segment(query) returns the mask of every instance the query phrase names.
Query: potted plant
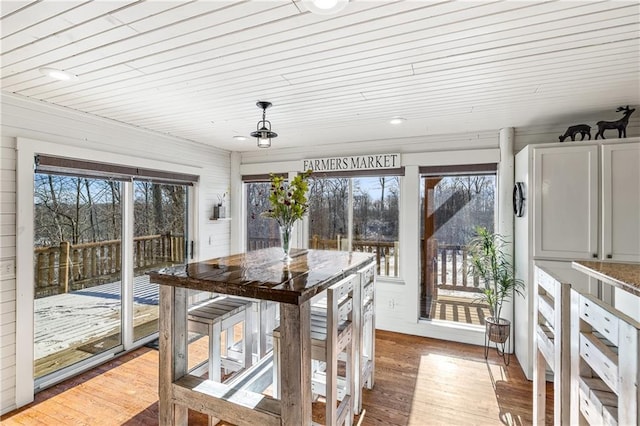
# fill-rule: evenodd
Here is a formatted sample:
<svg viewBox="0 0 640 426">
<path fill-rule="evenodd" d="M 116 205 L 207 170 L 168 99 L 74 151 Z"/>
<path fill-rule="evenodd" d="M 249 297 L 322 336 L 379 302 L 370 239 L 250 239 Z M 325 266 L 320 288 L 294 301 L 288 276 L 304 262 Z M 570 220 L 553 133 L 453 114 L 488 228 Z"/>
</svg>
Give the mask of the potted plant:
<svg viewBox="0 0 640 426">
<path fill-rule="evenodd" d="M 506 254 L 505 249 L 507 243 L 503 236 L 489 231 L 484 227 L 476 227 L 474 236 L 468 245 L 468 249 L 471 259 L 470 273 L 480 278 L 484 284 L 484 289 L 479 299 L 488 305 L 491 317 L 485 318 L 486 326 L 486 339 L 492 342 L 504 344 L 510 335 L 510 321 L 501 317 L 503 303 L 511 298 L 514 292 L 520 294 L 524 286 L 524 282 L 516 278 L 511 258 Z"/>
</svg>

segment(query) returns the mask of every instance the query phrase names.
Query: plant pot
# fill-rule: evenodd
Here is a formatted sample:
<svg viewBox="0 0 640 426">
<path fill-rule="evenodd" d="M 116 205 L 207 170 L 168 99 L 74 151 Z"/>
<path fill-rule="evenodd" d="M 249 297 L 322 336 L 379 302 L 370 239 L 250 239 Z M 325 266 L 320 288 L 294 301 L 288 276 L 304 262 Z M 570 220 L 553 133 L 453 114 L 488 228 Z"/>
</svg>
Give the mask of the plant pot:
<svg viewBox="0 0 640 426">
<path fill-rule="evenodd" d="M 494 317 L 488 317 L 485 319 L 486 325 L 486 334 L 489 341 L 497 343 L 505 343 L 510 335 L 510 321 L 506 319 L 502 318 L 495 319 Z"/>
</svg>

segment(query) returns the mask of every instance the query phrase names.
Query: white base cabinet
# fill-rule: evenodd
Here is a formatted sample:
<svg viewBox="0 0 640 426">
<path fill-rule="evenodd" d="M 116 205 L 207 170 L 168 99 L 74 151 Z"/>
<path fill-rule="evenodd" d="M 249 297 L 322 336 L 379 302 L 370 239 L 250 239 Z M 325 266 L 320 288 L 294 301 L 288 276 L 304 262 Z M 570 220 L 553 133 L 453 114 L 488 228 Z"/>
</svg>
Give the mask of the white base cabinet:
<svg viewBox="0 0 640 426">
<path fill-rule="evenodd" d="M 570 424 L 581 425 L 637 425 L 639 421 L 639 399 L 638 384 L 640 380 L 640 370 L 638 360 L 640 337 L 640 324 L 614 308 L 589 295 L 584 295 L 571 290 L 571 407 Z"/>
<path fill-rule="evenodd" d="M 517 154 L 515 160 L 515 182 L 524 182 L 525 198 L 523 216 L 514 219 L 515 242 L 514 257 L 516 276 L 525 282 L 524 296 L 515 296 L 514 303 L 515 353 L 528 379 L 533 378 L 533 338 L 534 262 L 546 268 L 557 277 L 583 292 L 598 296 L 611 303 L 613 291 L 601 289 L 596 281 L 571 269 L 571 260 L 604 259 L 640 262 L 640 138 L 625 139 L 529 145 Z"/>
</svg>

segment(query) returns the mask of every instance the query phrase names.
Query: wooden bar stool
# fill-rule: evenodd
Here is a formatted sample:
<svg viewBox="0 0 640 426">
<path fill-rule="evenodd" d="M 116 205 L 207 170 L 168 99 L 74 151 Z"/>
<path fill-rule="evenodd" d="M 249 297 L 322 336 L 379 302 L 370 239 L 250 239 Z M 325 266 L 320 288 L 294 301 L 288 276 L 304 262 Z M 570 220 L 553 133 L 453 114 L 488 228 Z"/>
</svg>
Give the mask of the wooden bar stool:
<svg viewBox="0 0 640 426">
<path fill-rule="evenodd" d="M 209 380 L 221 382 L 221 368 L 228 370 L 237 371 L 252 365 L 252 346 L 253 342 L 252 329 L 252 301 L 231 297 L 219 297 L 190 308 L 188 312 L 188 331 L 209 336 L 208 361 L 197 366 L 191 371 L 200 370 L 204 365 L 208 365 Z M 238 349 L 234 342 L 234 326 L 242 322 L 243 334 L 242 343 Z M 225 346 L 226 356 L 223 356 L 221 337 L 223 329 L 227 335 Z"/>
<path fill-rule="evenodd" d="M 355 375 L 354 400 L 354 414 L 360 414 L 362 407 L 362 388 L 371 390 L 374 385 L 375 357 L 375 291 L 376 269 L 377 263 L 374 261 L 358 271 L 357 294 L 353 299 L 359 309 L 354 309 L 354 326 L 355 354 L 354 368 L 361 373 Z M 326 315 L 326 295 L 314 302 L 312 306 L 312 318 L 321 321 L 322 315 Z M 318 365 L 316 360 L 313 365 Z M 323 392 L 315 392 L 323 395 Z"/>
<path fill-rule="evenodd" d="M 312 360 L 319 361 L 326 363 L 326 372 L 314 371 L 312 377 L 312 391 L 317 394 L 324 395 L 326 399 L 326 425 L 352 425 L 354 413 L 353 409 L 356 371 L 354 367 L 355 362 L 354 307 L 358 304 L 353 300 L 358 293 L 359 278 L 358 274 L 353 274 L 328 288 L 326 292 L 326 310 L 316 305 L 311 308 L 311 338 L 312 342 L 311 355 Z M 279 397 L 280 391 L 278 383 L 280 372 L 280 331 L 278 327 L 273 331 L 274 354 L 274 375 L 273 388 L 274 396 Z M 338 375 L 338 359 L 341 352 L 346 352 L 345 363 L 345 375 L 341 379 Z"/>
<path fill-rule="evenodd" d="M 376 262 L 374 261 L 358 271 L 360 291 L 359 300 L 360 300 L 359 309 L 356 314 L 356 339 L 357 343 L 355 369 L 361 373 L 356 376 L 354 409 L 356 414 L 360 414 L 362 407 L 362 388 L 372 389 L 374 385 L 375 357 L 375 298 Z"/>
<path fill-rule="evenodd" d="M 254 352 L 258 354 L 258 359 L 261 359 L 267 355 L 273 348 L 273 330 L 279 326 L 279 303 L 265 300 L 261 300 L 258 304 L 258 315 L 259 321 L 254 326 L 254 330 L 256 334 L 256 338 L 253 340 L 257 348 Z"/>
<path fill-rule="evenodd" d="M 570 424 L 571 364 L 571 343 L 570 339 L 571 327 L 570 319 L 571 311 L 571 284 L 561 282 L 536 265 L 535 269 L 534 296 L 534 340 L 533 347 L 534 351 L 533 368 L 533 425 L 545 426 L 546 421 L 545 417 L 546 395 L 546 377 L 547 367 L 553 373 L 554 391 L 554 424 Z"/>
</svg>

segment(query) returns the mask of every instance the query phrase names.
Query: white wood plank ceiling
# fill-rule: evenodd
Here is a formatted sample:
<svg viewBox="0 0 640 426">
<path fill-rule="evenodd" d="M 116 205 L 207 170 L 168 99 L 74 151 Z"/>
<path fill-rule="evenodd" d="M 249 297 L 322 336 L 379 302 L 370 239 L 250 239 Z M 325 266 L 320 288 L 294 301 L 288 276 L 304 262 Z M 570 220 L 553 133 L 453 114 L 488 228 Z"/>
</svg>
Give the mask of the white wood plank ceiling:
<svg viewBox="0 0 640 426">
<path fill-rule="evenodd" d="M 351 1 L 344 11 L 332 16 L 312 15 L 300 1 L 1 1 L 2 90 L 225 149 L 243 151 L 257 149 L 254 138 L 240 143 L 233 135 L 249 135 L 262 115 L 254 102 L 265 99 L 275 105 L 266 113 L 279 137 L 273 140 L 273 148 L 400 138 L 566 121 L 601 112 L 603 119 L 617 119 L 616 106 L 640 104 L 640 10 L 639 1 Z M 44 66 L 65 70 L 80 76 L 76 82 L 56 81 L 38 71 Z M 405 124 L 393 126 L 387 122 L 396 115 L 406 119 Z"/>
</svg>

